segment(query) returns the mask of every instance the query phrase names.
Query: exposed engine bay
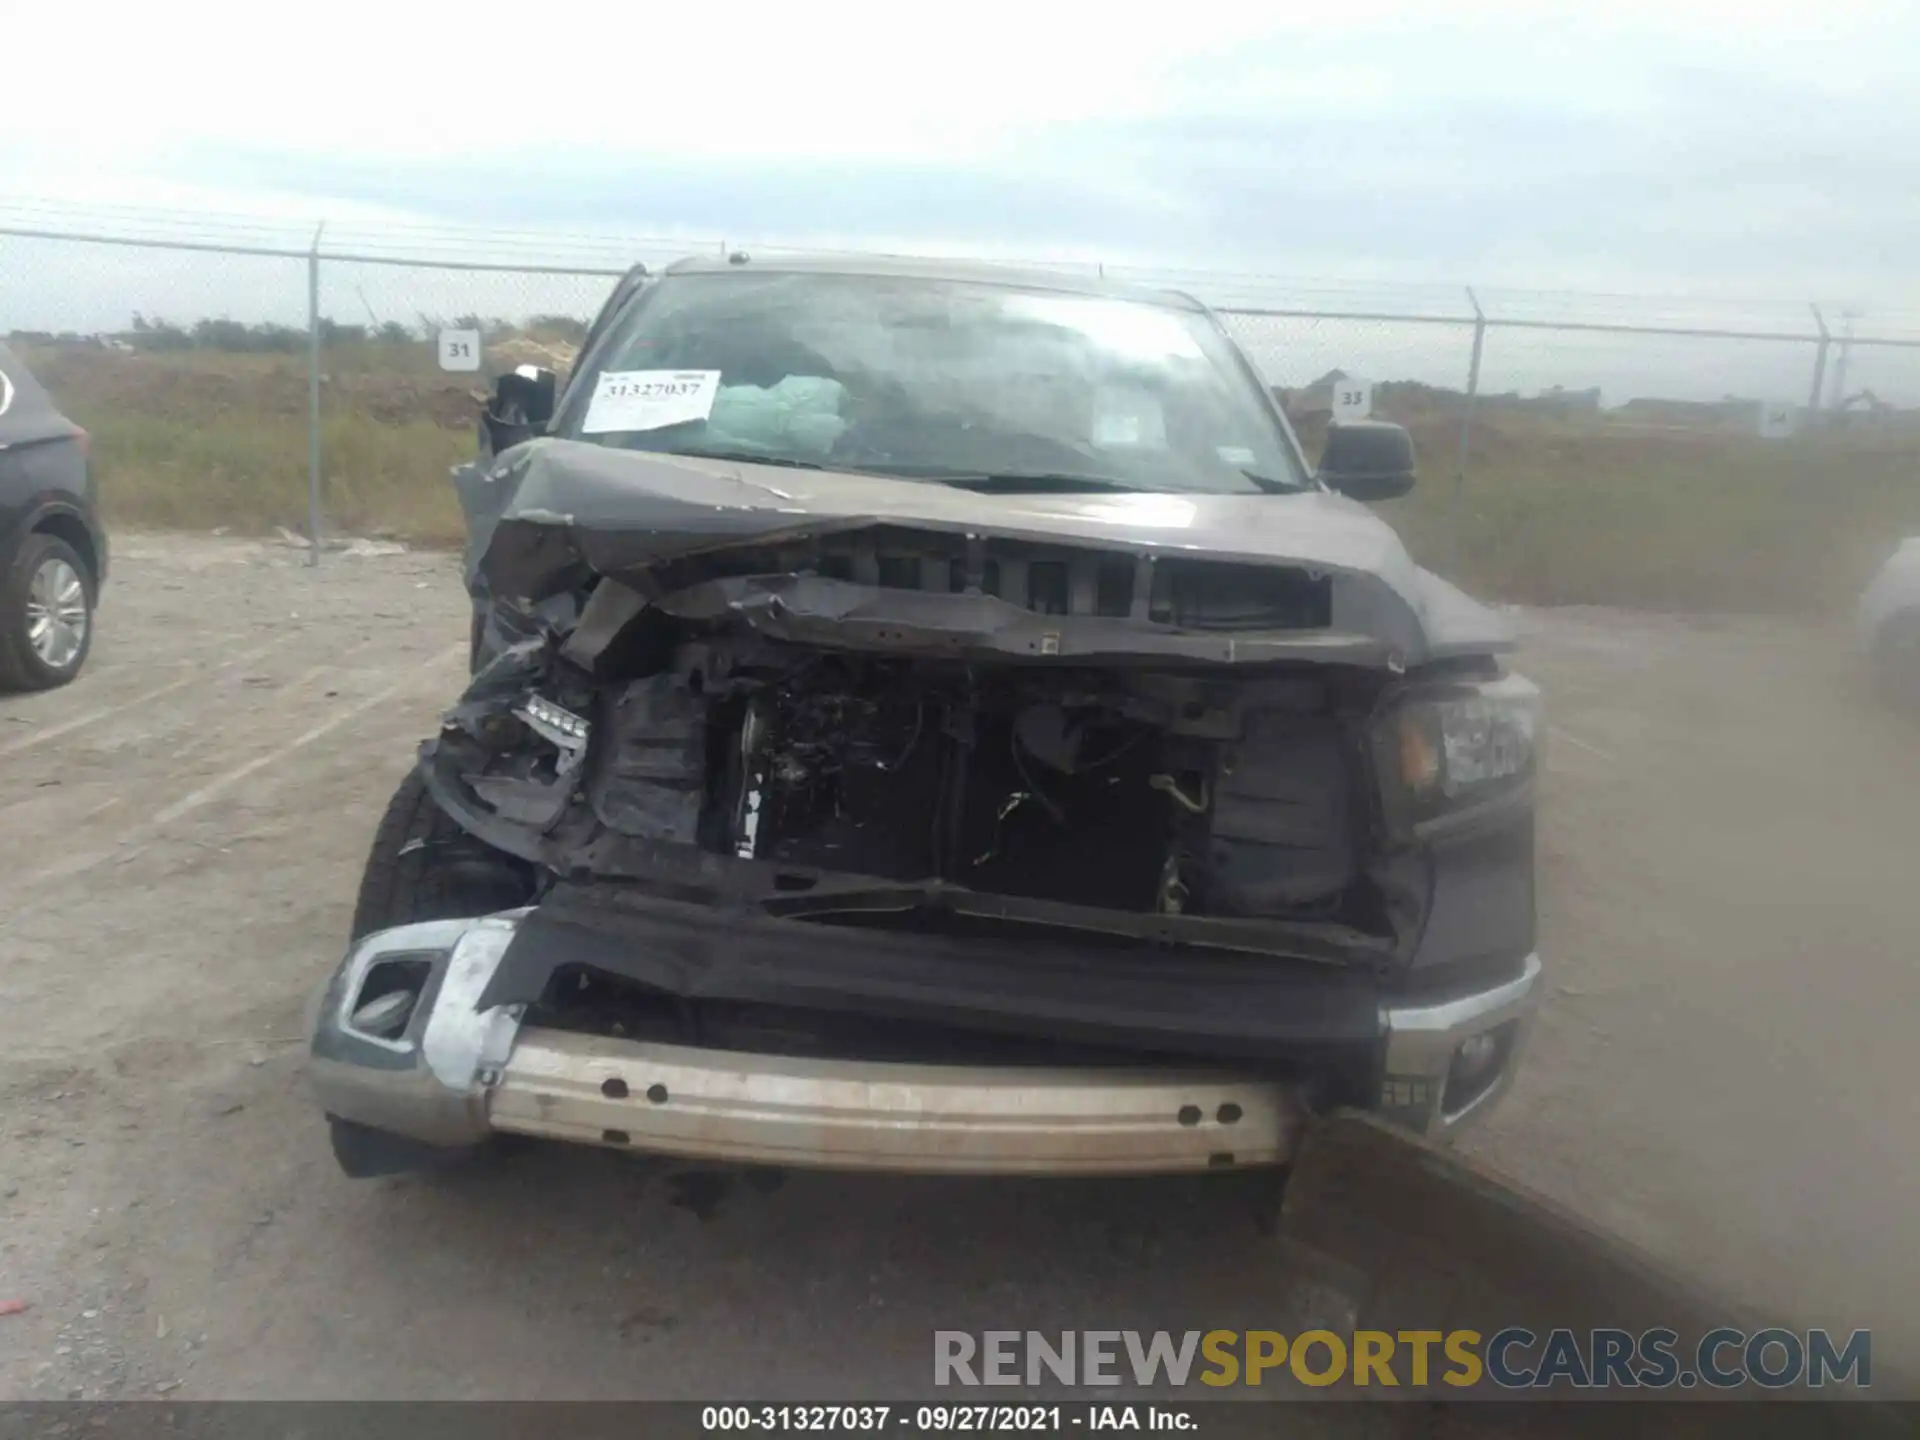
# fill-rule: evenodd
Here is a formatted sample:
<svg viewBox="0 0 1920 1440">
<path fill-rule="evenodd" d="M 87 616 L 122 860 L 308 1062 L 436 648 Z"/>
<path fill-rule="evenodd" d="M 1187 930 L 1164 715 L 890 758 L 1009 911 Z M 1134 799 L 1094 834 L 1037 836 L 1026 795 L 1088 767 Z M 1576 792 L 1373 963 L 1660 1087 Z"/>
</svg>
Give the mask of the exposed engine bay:
<svg viewBox="0 0 1920 1440">
<path fill-rule="evenodd" d="M 602 580 L 579 613 L 564 599 L 519 616 L 524 625 L 452 714 L 430 760 L 440 799 L 480 837 L 557 875 L 624 880 L 670 896 L 751 905 L 781 918 L 928 930 L 1041 926 L 1345 963 L 1383 959 L 1396 936 L 1388 870 L 1369 855 L 1368 723 L 1389 677 L 1335 666 L 1264 667 L 1246 675 L 1165 668 L 979 662 L 829 649 L 763 638 L 727 620 L 679 620 L 614 580 Z"/>
<path fill-rule="evenodd" d="M 712 641 L 681 646 L 671 671 L 625 683 L 610 695 L 608 747 L 587 788 L 597 818 L 620 833 L 792 866 L 911 882 L 938 878 L 990 893 L 1141 912 L 1335 917 L 1349 901 L 1357 871 L 1349 748 L 1320 684 L 1206 685 L 1164 676 L 983 668 Z"/>
</svg>

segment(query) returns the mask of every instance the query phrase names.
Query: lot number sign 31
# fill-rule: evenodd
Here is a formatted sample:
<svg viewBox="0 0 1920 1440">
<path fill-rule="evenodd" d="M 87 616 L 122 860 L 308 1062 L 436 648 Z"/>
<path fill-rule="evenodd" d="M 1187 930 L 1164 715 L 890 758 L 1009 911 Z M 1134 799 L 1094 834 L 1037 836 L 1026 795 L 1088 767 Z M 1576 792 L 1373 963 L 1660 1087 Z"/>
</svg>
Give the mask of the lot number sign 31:
<svg viewBox="0 0 1920 1440">
<path fill-rule="evenodd" d="M 441 370 L 456 372 L 477 372 L 481 363 L 481 336 L 477 329 L 443 329 L 438 332 L 438 357 Z"/>
</svg>

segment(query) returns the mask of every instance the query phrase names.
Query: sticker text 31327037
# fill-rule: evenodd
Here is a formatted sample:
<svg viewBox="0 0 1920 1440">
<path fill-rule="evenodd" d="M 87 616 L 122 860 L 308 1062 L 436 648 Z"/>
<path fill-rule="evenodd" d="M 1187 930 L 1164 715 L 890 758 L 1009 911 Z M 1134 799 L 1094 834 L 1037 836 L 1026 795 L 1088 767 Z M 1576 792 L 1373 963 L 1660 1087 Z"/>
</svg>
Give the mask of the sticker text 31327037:
<svg viewBox="0 0 1920 1440">
<path fill-rule="evenodd" d="M 711 413 L 719 387 L 720 370 L 646 370 L 642 371 L 607 371 L 599 375 L 581 431 L 586 434 L 644 431 L 706 420 Z"/>
</svg>

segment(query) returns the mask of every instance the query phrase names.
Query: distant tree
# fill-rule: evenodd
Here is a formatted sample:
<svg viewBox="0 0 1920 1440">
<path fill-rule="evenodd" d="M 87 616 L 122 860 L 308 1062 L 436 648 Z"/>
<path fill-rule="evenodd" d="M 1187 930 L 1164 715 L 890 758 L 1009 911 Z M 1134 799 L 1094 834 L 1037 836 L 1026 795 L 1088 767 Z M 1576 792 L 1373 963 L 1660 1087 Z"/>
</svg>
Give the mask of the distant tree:
<svg viewBox="0 0 1920 1440">
<path fill-rule="evenodd" d="M 269 353 L 297 353 L 306 349 L 309 342 L 308 332 L 304 329 L 273 323 L 261 323 L 252 327 L 249 333 L 249 343 L 254 350 Z"/>
<path fill-rule="evenodd" d="M 228 319 L 208 319 L 196 321 L 191 330 L 193 343 L 197 348 L 244 353 L 254 348 L 246 324 Z"/>
<path fill-rule="evenodd" d="M 381 325 L 377 333 L 380 341 L 387 344 L 404 344 L 411 343 L 414 337 L 406 326 L 397 321 L 390 320 Z"/>
<path fill-rule="evenodd" d="M 368 339 L 368 328 L 364 325 L 339 323 L 324 317 L 320 321 L 320 339 L 323 346 L 362 343 Z"/>
<path fill-rule="evenodd" d="M 151 320 L 136 315 L 136 347 L 147 351 L 178 351 L 194 348 L 194 339 L 190 332 L 163 319 L 156 318 Z"/>
</svg>

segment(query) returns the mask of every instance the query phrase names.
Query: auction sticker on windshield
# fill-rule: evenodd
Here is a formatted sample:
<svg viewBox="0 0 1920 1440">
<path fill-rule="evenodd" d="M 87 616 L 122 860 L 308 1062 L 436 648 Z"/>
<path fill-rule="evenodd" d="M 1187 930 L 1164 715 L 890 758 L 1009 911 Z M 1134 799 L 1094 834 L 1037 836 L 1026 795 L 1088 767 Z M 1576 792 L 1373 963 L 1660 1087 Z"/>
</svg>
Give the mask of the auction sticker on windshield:
<svg viewBox="0 0 1920 1440">
<path fill-rule="evenodd" d="M 707 419 L 716 400 L 721 372 L 716 370 L 646 370 L 603 372 L 599 377 L 581 430 L 585 434 L 645 431 Z"/>
</svg>

